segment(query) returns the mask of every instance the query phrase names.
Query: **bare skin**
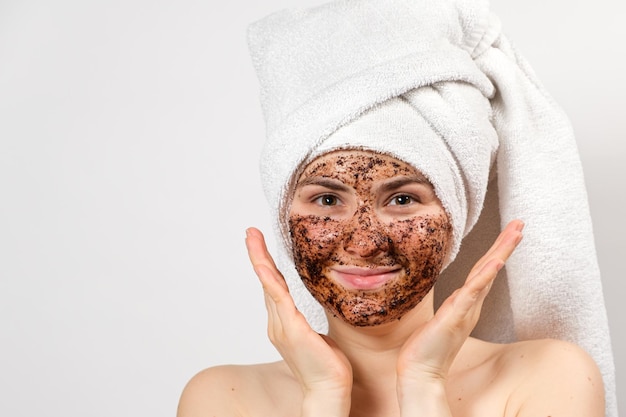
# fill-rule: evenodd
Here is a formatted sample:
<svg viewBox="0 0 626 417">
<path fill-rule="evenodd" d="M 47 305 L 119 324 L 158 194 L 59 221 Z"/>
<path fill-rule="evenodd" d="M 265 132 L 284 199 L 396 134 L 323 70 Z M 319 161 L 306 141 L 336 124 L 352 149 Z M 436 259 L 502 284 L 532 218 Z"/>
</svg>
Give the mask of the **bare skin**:
<svg viewBox="0 0 626 417">
<path fill-rule="evenodd" d="M 295 265 L 306 287 L 329 312 L 356 326 L 373 326 L 399 319 L 418 304 L 432 288 L 440 272 L 452 238 L 452 226 L 429 182 L 413 167 L 389 157 L 369 152 L 336 153 L 312 162 L 303 172 L 297 185 L 289 219 Z"/>
<path fill-rule="evenodd" d="M 601 377 L 595 364 L 584 351 L 570 344 L 550 339 L 499 345 L 468 337 L 478 319 L 482 303 L 500 268 L 521 240 L 522 222 L 513 220 L 503 231 L 489 251 L 475 265 L 464 284 L 434 314 L 432 286 L 438 274 L 432 274 L 432 265 L 442 265 L 441 249 L 447 249 L 449 237 L 446 214 L 431 187 L 415 169 L 393 158 L 361 151 L 340 151 L 321 156 L 308 166 L 298 181 L 290 214 L 296 263 L 306 285 L 326 308 L 329 325 L 329 335 L 320 335 L 313 331 L 295 307 L 285 283 L 266 248 L 262 234 L 257 229 L 248 229 L 246 242 L 252 264 L 264 288 L 268 317 L 268 335 L 284 360 L 270 364 L 213 367 L 199 373 L 187 385 L 180 400 L 178 416 L 349 416 L 353 417 L 438 416 L 600 417 L 604 415 L 604 395 Z M 356 171 L 372 173 L 369 177 L 355 176 Z M 386 303 L 395 296 L 403 302 Z M 410 292 L 411 284 L 419 289 Z M 324 246 L 315 244 L 326 239 Z M 420 257 L 430 258 L 420 263 Z"/>
</svg>

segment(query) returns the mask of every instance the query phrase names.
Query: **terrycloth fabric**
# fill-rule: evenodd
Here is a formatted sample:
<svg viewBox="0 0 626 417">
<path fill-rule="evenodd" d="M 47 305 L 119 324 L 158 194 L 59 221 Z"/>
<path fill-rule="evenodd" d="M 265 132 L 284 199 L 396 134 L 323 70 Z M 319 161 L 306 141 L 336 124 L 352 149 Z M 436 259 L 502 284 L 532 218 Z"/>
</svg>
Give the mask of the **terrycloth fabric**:
<svg viewBox="0 0 626 417">
<path fill-rule="evenodd" d="M 439 302 L 462 283 L 474 262 L 485 252 L 502 226 L 517 217 L 525 221 L 524 239 L 494 285 L 474 335 L 486 340 L 502 342 L 550 337 L 572 341 L 591 353 L 603 372 L 607 395 L 607 417 L 617 417 L 613 363 L 604 303 L 580 161 L 569 122 L 536 79 L 531 70 L 501 33 L 498 19 L 489 13 L 487 2 L 475 0 L 345 0 L 307 10 L 279 12 L 253 24 L 248 32 L 251 51 L 260 82 L 268 138 L 262 158 L 262 179 L 284 246 L 277 259 L 298 305 L 316 330 L 323 331 L 326 323 L 320 308 L 301 284 L 289 256 L 289 239 L 285 223 L 292 183 L 308 160 L 331 149 L 361 147 L 388 153 L 414 165 L 429 178 L 453 222 L 455 243 L 447 267 L 437 285 L 436 296 Z"/>
</svg>

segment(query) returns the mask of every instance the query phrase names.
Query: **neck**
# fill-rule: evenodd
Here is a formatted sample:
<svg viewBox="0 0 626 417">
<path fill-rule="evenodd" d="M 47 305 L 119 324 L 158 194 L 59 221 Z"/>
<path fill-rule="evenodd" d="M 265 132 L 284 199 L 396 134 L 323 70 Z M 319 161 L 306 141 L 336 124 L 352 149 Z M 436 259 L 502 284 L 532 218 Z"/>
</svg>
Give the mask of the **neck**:
<svg viewBox="0 0 626 417">
<path fill-rule="evenodd" d="M 400 349 L 413 332 L 433 317 L 433 291 L 431 290 L 418 305 L 411 310 L 400 319 L 382 325 L 359 327 L 353 326 L 334 316 L 328 316 L 329 330 L 329 335 L 342 349 L 349 358 L 352 353 L 357 356 L 368 353 L 378 354 Z"/>
<path fill-rule="evenodd" d="M 433 292 L 431 291 L 418 305 L 399 320 L 372 327 L 356 327 L 346 323 L 337 317 L 328 316 L 329 328 L 329 335 L 337 344 L 350 361 L 353 371 L 353 404 L 361 404 L 365 407 L 383 407 L 390 397 L 395 399 L 397 358 L 400 350 L 406 341 L 416 329 L 420 327 L 433 317 Z M 357 402 L 355 396 L 363 396 Z"/>
</svg>

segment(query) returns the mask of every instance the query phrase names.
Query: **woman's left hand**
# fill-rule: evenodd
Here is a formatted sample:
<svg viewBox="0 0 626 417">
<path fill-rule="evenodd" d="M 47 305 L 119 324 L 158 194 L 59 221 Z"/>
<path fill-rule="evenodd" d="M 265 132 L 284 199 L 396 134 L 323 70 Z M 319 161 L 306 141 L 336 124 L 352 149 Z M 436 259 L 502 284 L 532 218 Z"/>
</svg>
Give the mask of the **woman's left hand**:
<svg viewBox="0 0 626 417">
<path fill-rule="evenodd" d="M 430 321 L 415 331 L 403 346 L 397 363 L 398 381 L 398 392 L 401 408 L 409 402 L 415 403 L 417 392 L 432 398 L 439 396 L 445 397 L 444 384 L 453 361 L 478 321 L 482 305 L 497 274 L 522 238 L 523 223 L 517 219 L 508 224 L 485 255 L 475 264 L 462 287 L 458 289 L 444 302 Z"/>
</svg>

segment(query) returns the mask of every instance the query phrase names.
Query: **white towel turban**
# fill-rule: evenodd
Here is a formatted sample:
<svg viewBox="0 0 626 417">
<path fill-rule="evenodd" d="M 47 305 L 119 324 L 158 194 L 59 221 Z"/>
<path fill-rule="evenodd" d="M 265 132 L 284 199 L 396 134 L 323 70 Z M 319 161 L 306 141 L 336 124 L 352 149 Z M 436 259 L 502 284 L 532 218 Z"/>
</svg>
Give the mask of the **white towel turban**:
<svg viewBox="0 0 626 417">
<path fill-rule="evenodd" d="M 310 9 L 281 11 L 250 26 L 249 34 L 250 49 L 261 87 L 261 98 L 267 126 L 267 140 L 261 163 L 262 178 L 283 244 L 277 258 L 297 304 L 316 330 L 325 331 L 324 313 L 299 280 L 290 257 L 289 240 L 285 222 L 294 179 L 307 162 L 316 156 L 338 148 L 364 148 L 386 153 L 413 165 L 428 177 L 451 218 L 454 230 L 454 246 L 435 291 L 439 303 L 462 283 L 472 265 L 492 243 L 502 226 L 517 217 L 525 221 L 524 240 L 495 282 L 474 335 L 488 341 L 503 342 L 542 338 L 558 338 L 578 344 L 592 355 L 603 373 L 607 397 L 607 417 L 617 417 L 612 352 L 582 170 L 570 123 L 537 80 L 531 70 L 501 33 L 498 19 L 490 13 L 485 0 L 345 0 Z"/>
</svg>

